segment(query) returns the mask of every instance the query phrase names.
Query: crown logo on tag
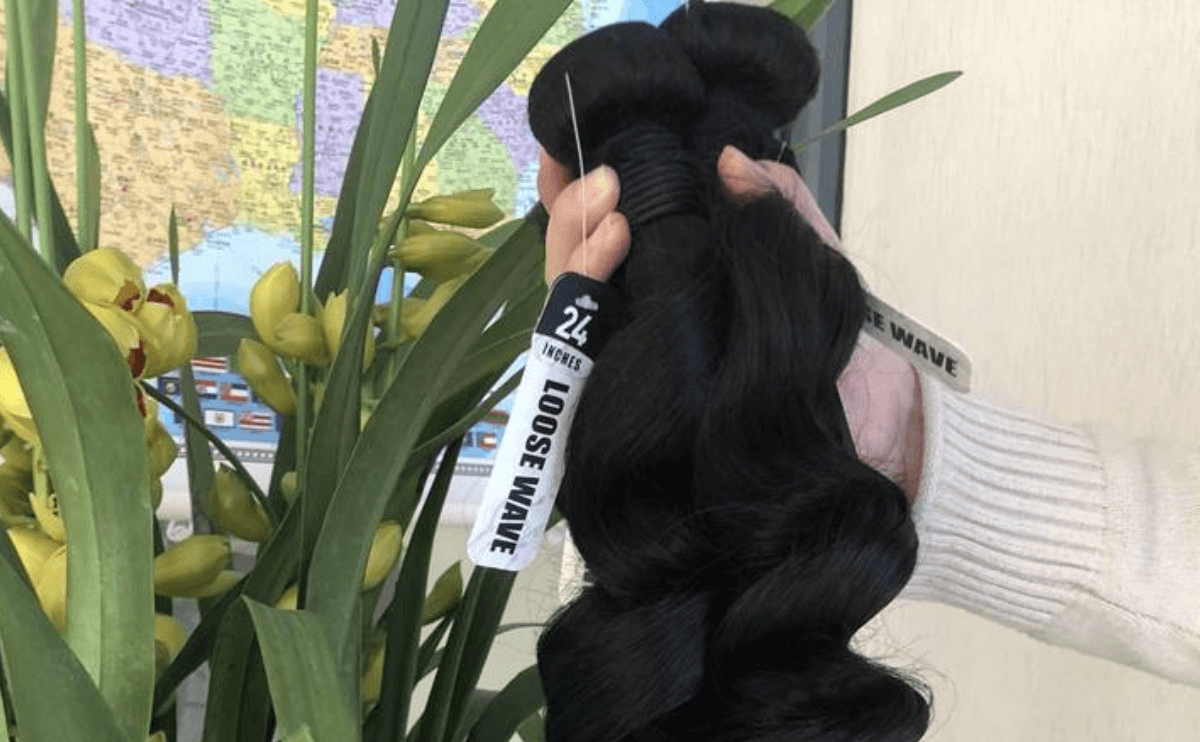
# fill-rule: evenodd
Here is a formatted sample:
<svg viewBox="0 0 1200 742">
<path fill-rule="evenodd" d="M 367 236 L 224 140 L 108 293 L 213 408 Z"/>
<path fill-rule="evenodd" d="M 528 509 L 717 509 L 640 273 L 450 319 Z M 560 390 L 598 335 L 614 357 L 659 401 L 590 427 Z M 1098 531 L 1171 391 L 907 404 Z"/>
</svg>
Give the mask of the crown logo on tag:
<svg viewBox="0 0 1200 742">
<path fill-rule="evenodd" d="M 599 304 L 589 295 L 586 294 L 575 299 L 574 303 L 581 308 L 590 311 L 595 311 L 599 309 Z"/>
</svg>

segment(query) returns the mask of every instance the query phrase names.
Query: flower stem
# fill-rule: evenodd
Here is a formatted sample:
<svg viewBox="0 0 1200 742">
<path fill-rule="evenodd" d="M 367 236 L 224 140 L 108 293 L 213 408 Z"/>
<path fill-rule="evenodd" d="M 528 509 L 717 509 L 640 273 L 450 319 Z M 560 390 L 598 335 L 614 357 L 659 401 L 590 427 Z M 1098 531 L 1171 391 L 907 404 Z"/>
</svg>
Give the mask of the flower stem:
<svg viewBox="0 0 1200 742">
<path fill-rule="evenodd" d="M 399 323 L 404 295 L 404 281 L 405 273 L 402 262 L 398 258 L 393 261 L 393 279 L 387 329 L 387 339 L 389 343 L 397 344 L 400 339 L 400 327 Z M 416 127 L 413 127 L 401 160 L 401 183 L 411 177 L 415 166 L 416 148 Z M 399 365 L 398 357 L 394 352 L 390 358 L 387 378 L 389 382 L 397 376 Z M 407 233 L 408 220 L 405 216 L 399 223 L 397 234 L 400 239 Z"/>
<path fill-rule="evenodd" d="M 73 29 L 75 114 L 77 209 L 77 223 L 78 241 L 82 251 L 86 251 L 95 246 L 95 237 L 92 233 L 93 216 L 90 212 L 91 196 L 88 192 L 89 185 L 88 176 L 90 165 L 88 156 L 89 142 L 87 123 L 86 35 L 85 30 L 84 0 L 73 0 Z"/>
<path fill-rule="evenodd" d="M 21 57 L 21 48 L 18 15 L 19 11 L 17 2 L 11 0 L 6 5 L 6 19 L 9 47 L 7 57 L 7 81 L 12 126 L 13 152 L 13 173 L 18 229 L 27 240 L 31 240 L 31 185 L 29 181 L 29 148 Z"/>
<path fill-rule="evenodd" d="M 28 136 L 30 148 L 30 161 L 32 166 L 38 228 L 38 241 L 40 252 L 47 263 L 54 264 L 53 224 L 51 219 L 50 190 L 45 151 L 42 105 L 38 98 L 37 71 L 34 62 L 33 39 L 31 16 L 33 12 L 32 3 L 27 0 L 16 0 L 15 4 L 19 6 L 18 17 L 26 115 L 29 127 Z"/>
<path fill-rule="evenodd" d="M 309 314 L 312 310 L 313 299 L 312 282 L 314 186 L 315 112 L 318 0 L 306 0 L 303 94 L 303 119 L 301 213 L 301 314 Z M 296 459 L 297 463 L 298 491 L 303 493 L 307 454 L 307 445 L 309 434 L 309 375 L 307 365 L 301 364 L 298 378 Z"/>
<path fill-rule="evenodd" d="M 277 521 L 264 493 L 248 471 L 229 447 L 217 436 L 183 407 L 149 383 L 142 381 L 141 386 L 145 393 L 181 417 L 195 430 L 202 434 L 222 454 L 243 480 L 255 498 L 265 511 L 273 529 L 278 525 Z"/>
</svg>

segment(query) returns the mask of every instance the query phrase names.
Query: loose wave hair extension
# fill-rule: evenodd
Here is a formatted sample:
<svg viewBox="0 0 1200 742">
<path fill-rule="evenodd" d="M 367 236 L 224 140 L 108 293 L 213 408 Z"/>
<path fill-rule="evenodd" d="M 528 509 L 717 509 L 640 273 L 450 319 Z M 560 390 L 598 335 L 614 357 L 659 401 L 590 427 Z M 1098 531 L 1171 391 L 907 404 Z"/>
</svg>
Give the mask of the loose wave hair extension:
<svg viewBox="0 0 1200 742">
<path fill-rule="evenodd" d="M 580 596 L 558 612 L 538 642 L 538 663 L 547 699 L 548 742 L 768 741 L 829 742 L 916 740 L 928 728 L 929 703 L 916 683 L 851 651 L 850 638 L 900 592 L 916 564 L 917 541 L 908 502 L 900 487 L 857 458 L 835 382 L 853 353 L 865 311 L 864 290 L 854 266 L 827 246 L 778 192 L 735 203 L 720 182 L 715 164 L 724 144 L 734 144 L 753 158 L 777 158 L 781 145 L 774 132 L 792 121 L 816 89 L 817 59 L 802 30 L 771 10 L 694 0 L 657 27 L 635 22 L 602 27 L 568 45 L 546 63 L 529 91 L 529 118 L 535 136 L 553 158 L 570 166 L 579 161 L 566 87 L 570 76 L 585 170 L 608 163 L 622 181 L 618 208 L 630 221 L 633 247 L 611 282 L 629 301 L 621 326 L 597 359 L 574 418 L 557 502 L 587 568 L 588 583 Z"/>
</svg>

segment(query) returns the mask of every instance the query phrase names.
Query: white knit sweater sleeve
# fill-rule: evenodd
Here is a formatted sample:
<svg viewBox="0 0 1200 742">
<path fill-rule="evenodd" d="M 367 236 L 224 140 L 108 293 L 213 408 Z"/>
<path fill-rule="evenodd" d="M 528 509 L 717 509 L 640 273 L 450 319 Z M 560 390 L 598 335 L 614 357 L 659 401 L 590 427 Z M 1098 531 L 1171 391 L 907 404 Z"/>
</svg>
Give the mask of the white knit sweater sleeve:
<svg viewBox="0 0 1200 742">
<path fill-rule="evenodd" d="M 916 572 L 900 598 L 936 601 L 957 606 L 1046 641 L 1141 669 L 1175 681 L 1200 686 L 1200 451 L 1151 439 L 1133 440 L 1102 427 L 1061 425 L 949 390 L 922 377 L 926 435 L 922 482 L 914 512 L 920 543 Z"/>
</svg>

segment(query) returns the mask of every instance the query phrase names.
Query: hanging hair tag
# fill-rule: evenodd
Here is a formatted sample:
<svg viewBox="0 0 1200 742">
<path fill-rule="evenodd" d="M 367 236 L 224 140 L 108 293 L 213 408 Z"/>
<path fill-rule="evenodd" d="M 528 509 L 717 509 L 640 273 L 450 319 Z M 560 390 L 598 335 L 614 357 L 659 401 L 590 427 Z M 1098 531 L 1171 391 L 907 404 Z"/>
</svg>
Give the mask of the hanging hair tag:
<svg viewBox="0 0 1200 742">
<path fill-rule="evenodd" d="M 564 470 L 567 438 L 586 378 L 621 313 L 622 297 L 611 285 L 569 271 L 556 278 L 536 327 L 520 385 L 468 543 L 468 555 L 476 565 L 518 572 L 536 557 Z"/>
<path fill-rule="evenodd" d="M 964 352 L 954 344 L 868 292 L 866 292 L 867 313 L 863 329 L 895 353 L 911 363 L 920 371 L 927 373 L 952 389 L 962 393 L 969 392 L 971 373 L 971 362 Z"/>
</svg>

